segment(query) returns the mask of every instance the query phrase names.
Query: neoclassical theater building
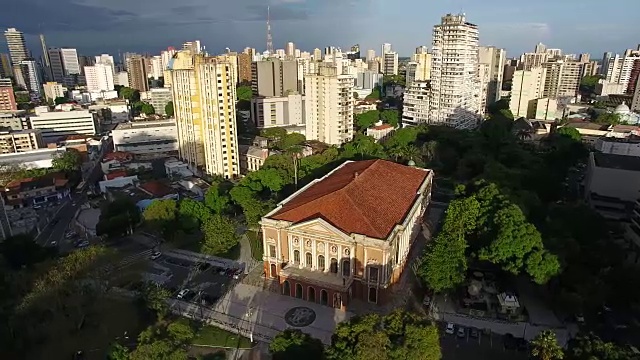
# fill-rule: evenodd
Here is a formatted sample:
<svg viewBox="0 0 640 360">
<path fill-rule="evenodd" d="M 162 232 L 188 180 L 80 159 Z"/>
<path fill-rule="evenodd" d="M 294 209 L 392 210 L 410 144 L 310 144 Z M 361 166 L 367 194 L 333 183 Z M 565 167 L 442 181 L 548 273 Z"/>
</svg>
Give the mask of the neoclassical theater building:
<svg viewBox="0 0 640 360">
<path fill-rule="evenodd" d="M 264 249 L 264 270 L 266 275 L 278 281 L 282 294 L 345 310 L 353 298 L 378 305 L 384 303 L 390 291 L 390 286 L 397 282 L 405 268 L 407 256 L 416 238 L 421 230 L 422 218 L 430 200 L 433 175 L 431 170 L 407 166 L 384 160 L 346 161 L 326 176 L 312 182 L 282 202 L 261 220 Z"/>
</svg>

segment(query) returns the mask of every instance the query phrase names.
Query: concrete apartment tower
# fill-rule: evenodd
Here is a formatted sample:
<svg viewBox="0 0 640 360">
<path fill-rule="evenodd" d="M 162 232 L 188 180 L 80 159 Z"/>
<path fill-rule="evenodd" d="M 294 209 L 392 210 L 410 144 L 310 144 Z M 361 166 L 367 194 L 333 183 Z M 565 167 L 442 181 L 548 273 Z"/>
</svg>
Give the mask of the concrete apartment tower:
<svg viewBox="0 0 640 360">
<path fill-rule="evenodd" d="M 486 64 L 488 72 L 488 82 L 485 97 L 486 104 L 489 105 L 499 100 L 500 100 L 500 92 L 502 87 L 503 79 L 504 67 L 506 59 L 506 51 L 503 49 L 497 48 L 493 46 L 479 46 L 479 64 Z"/>
<path fill-rule="evenodd" d="M 449 14 L 441 18 L 441 24 L 434 26 L 433 33 L 431 77 L 432 96 L 430 106 L 431 110 L 430 123 L 439 123 L 458 128 L 470 129 L 478 126 L 482 111 L 479 99 L 481 86 L 478 74 L 478 27 L 471 23 L 467 22 L 464 14 L 453 15 Z"/>
<path fill-rule="evenodd" d="M 305 114 L 306 138 L 310 140 L 317 140 L 332 145 L 338 145 L 350 141 L 354 135 L 354 124 L 353 120 L 354 106 L 353 92 L 354 84 L 354 76 L 338 74 L 337 67 L 327 63 L 323 63 L 318 68 L 316 73 L 305 75 L 306 105 Z"/>
<path fill-rule="evenodd" d="M 529 113 L 529 109 L 535 100 L 542 97 L 546 71 L 541 67 L 537 67 L 530 70 L 516 70 L 513 75 L 510 102 L 510 109 L 513 114 L 514 118 L 527 117 Z"/>
<path fill-rule="evenodd" d="M 252 89 L 254 96 L 262 96 L 267 97 L 276 96 L 278 97 L 285 96 L 288 92 L 295 91 L 302 93 L 302 83 L 299 79 L 298 68 L 298 63 L 294 60 L 280 60 L 276 58 L 271 58 L 267 60 L 254 62 L 252 64 Z"/>
<path fill-rule="evenodd" d="M 382 46 L 382 71 L 384 75 L 397 75 L 399 70 L 398 59 L 398 54 L 392 50 L 392 46 L 388 43 L 384 43 Z"/>
<path fill-rule="evenodd" d="M 127 71 L 129 79 L 129 84 L 131 88 L 138 90 L 141 92 L 148 91 L 149 89 L 147 71 L 146 63 L 145 62 L 145 58 L 139 55 L 134 55 L 127 58 L 126 63 Z"/>
<path fill-rule="evenodd" d="M 236 124 L 236 109 L 235 105 L 236 93 L 236 64 L 229 56 L 212 57 L 201 54 L 194 54 L 189 50 L 184 50 L 177 53 L 170 63 L 169 68 L 172 79 L 172 90 L 174 102 L 174 109 L 178 132 L 178 140 L 180 157 L 199 173 L 222 176 L 229 179 L 240 174 Z"/>
<path fill-rule="evenodd" d="M 7 44 L 9 51 L 11 61 L 14 66 L 20 64 L 24 60 L 30 57 L 29 53 L 27 49 L 23 33 L 19 31 L 15 28 L 9 28 L 4 33 Z"/>
</svg>

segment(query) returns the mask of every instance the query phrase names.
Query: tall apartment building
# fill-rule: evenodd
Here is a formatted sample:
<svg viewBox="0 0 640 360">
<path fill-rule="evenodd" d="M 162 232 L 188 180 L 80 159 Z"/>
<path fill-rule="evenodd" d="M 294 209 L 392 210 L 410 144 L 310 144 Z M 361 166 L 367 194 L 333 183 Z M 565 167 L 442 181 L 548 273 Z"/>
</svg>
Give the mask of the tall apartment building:
<svg viewBox="0 0 640 360">
<path fill-rule="evenodd" d="M 8 28 L 4 33 L 7 44 L 9 51 L 11 62 L 14 66 L 20 64 L 24 60 L 30 57 L 29 51 L 27 50 L 25 41 L 23 33 L 19 31 L 15 28 Z"/>
<path fill-rule="evenodd" d="M 164 71 L 162 65 L 162 57 L 158 55 L 159 56 L 154 56 L 150 59 L 151 67 L 151 71 L 149 74 L 153 79 L 158 80 L 159 78 L 164 76 Z"/>
<path fill-rule="evenodd" d="M 85 77 L 87 86 L 87 90 L 90 92 L 95 92 L 110 91 L 114 89 L 114 80 L 111 66 L 107 64 L 98 64 L 98 63 L 93 66 L 88 66 L 84 68 Z"/>
<path fill-rule="evenodd" d="M 15 131 L 4 128 L 0 130 L 0 153 L 3 154 L 17 153 L 26 152 L 43 148 L 45 147 L 41 131 L 36 129 L 20 130 Z"/>
<path fill-rule="evenodd" d="M 246 83 L 251 82 L 252 76 L 252 58 L 251 54 L 245 53 L 240 53 L 237 58 L 238 62 L 238 83 Z"/>
<path fill-rule="evenodd" d="M 413 81 L 408 83 L 403 95 L 404 98 L 402 112 L 402 119 L 401 121 L 402 127 L 412 126 L 416 126 L 423 123 L 430 124 L 430 95 L 431 89 L 429 81 Z"/>
<path fill-rule="evenodd" d="M 431 74 L 431 60 L 432 62 L 431 54 L 427 52 L 426 47 L 418 47 L 415 54 L 412 55 L 411 60 L 407 65 L 406 72 L 406 83 L 408 84 L 414 81 L 420 82 L 430 80 Z"/>
<path fill-rule="evenodd" d="M 92 136 L 96 134 L 98 130 L 97 115 L 87 110 L 75 110 L 71 111 L 56 111 L 42 112 L 28 118 L 30 129 L 40 129 L 45 143 L 55 143 L 71 135 L 85 135 Z"/>
<path fill-rule="evenodd" d="M 519 64 L 518 65 L 518 69 L 527 71 L 533 68 L 540 67 L 549 60 L 549 54 L 545 52 L 541 53 L 536 52 L 534 53 L 526 53 L 521 55 Z"/>
<path fill-rule="evenodd" d="M 45 99 L 54 101 L 56 98 L 60 97 L 64 97 L 64 91 L 62 85 L 56 82 L 48 82 L 43 85 L 43 87 Z"/>
<path fill-rule="evenodd" d="M 296 126 L 304 126 L 305 120 L 305 97 L 297 93 L 291 93 L 286 96 L 280 97 L 254 97 L 251 101 L 251 118 L 257 128 L 283 127 Z"/>
<path fill-rule="evenodd" d="M 540 98 L 532 101 L 530 107 L 527 118 L 531 119 L 551 121 L 555 120 L 558 116 L 558 100 L 551 98 Z"/>
<path fill-rule="evenodd" d="M 545 80 L 545 70 L 541 67 L 537 67 L 530 70 L 516 70 L 513 75 L 510 102 L 509 106 L 514 118 L 528 117 L 530 104 L 537 99 L 542 97 L 543 87 Z"/>
<path fill-rule="evenodd" d="M 375 50 L 371 49 L 369 49 L 368 51 L 367 49 L 366 62 L 368 63 L 375 60 L 376 56 Z"/>
<path fill-rule="evenodd" d="M 479 99 L 480 95 L 480 81 L 478 75 L 478 26 L 468 22 L 463 14 L 454 15 L 448 14 L 441 19 L 441 24 L 434 26 L 433 35 L 431 78 L 432 95 L 430 101 L 431 112 L 430 121 L 434 123 L 440 123 L 459 128 L 475 128 L 478 124 L 481 112 Z"/>
<path fill-rule="evenodd" d="M 318 67 L 317 73 L 305 76 L 306 104 L 305 108 L 306 118 L 306 138 L 312 140 L 316 140 L 333 145 L 338 145 L 350 141 L 354 135 L 354 124 L 353 120 L 354 106 L 353 91 L 354 77 L 350 75 L 343 75 L 339 74 L 336 67 L 329 64 L 323 64 Z"/>
<path fill-rule="evenodd" d="M 481 45 L 478 49 L 479 53 L 479 63 L 488 65 L 488 83 L 485 96 L 487 105 L 488 105 L 500 100 L 500 92 L 502 88 L 504 68 L 506 57 L 506 50 L 491 46 L 487 47 Z"/>
<path fill-rule="evenodd" d="M 26 85 L 27 90 L 35 94 L 40 95 L 42 92 L 42 82 L 41 73 L 38 68 L 36 61 L 30 58 L 21 61 L 20 66 L 21 72 Z"/>
<path fill-rule="evenodd" d="M 139 55 L 133 55 L 126 59 L 129 85 L 132 89 L 135 89 L 141 92 L 150 90 L 149 89 L 147 71 L 146 63 L 145 62 L 145 58 Z"/>
<path fill-rule="evenodd" d="M 48 50 L 49 59 L 50 59 L 51 72 L 54 81 L 68 85 L 74 85 L 77 76 L 81 74 L 81 70 L 76 49 L 70 48 L 52 48 Z"/>
<path fill-rule="evenodd" d="M 558 60 L 554 60 L 543 63 L 543 67 L 545 70 L 545 74 L 543 90 L 541 97 L 548 97 L 552 98 L 565 97 L 571 97 L 575 98 L 578 94 L 583 70 L 583 63 L 575 61 Z"/>
<path fill-rule="evenodd" d="M 398 61 L 398 53 L 390 50 L 391 47 L 390 44 L 384 44 L 382 49 L 389 49 L 382 54 L 383 65 L 382 63 L 382 71 L 384 75 L 397 75 L 399 70 Z"/>
<path fill-rule="evenodd" d="M 116 73 L 115 62 L 112 55 L 107 54 L 102 54 L 98 56 L 95 56 L 95 60 L 94 64 L 97 64 L 108 65 L 111 69 L 112 74 L 115 76 Z"/>
<path fill-rule="evenodd" d="M 141 100 L 146 101 L 154 107 L 156 114 L 166 115 L 165 108 L 168 103 L 172 101 L 172 93 L 171 89 L 167 88 L 153 88 L 148 91 L 141 94 Z"/>
<path fill-rule="evenodd" d="M 46 81 L 53 81 L 53 77 L 51 72 L 50 61 L 47 49 L 48 49 L 47 45 L 46 44 L 45 38 L 43 34 L 40 34 L 39 36 L 43 55 L 42 56 L 44 77 Z"/>
<path fill-rule="evenodd" d="M 13 76 L 13 71 L 9 54 L 4 53 L 0 53 L 0 77 L 9 77 Z"/>
<path fill-rule="evenodd" d="M 633 94 L 640 69 L 640 50 L 627 49 L 622 56 L 618 54 L 607 59 L 606 63 L 603 59 L 603 73 L 607 82 L 622 84 L 628 94 Z"/>
<path fill-rule="evenodd" d="M 190 165 L 193 170 L 198 169 L 208 174 L 218 174 L 227 178 L 232 178 L 240 174 L 236 127 L 236 110 L 235 106 L 236 92 L 235 63 L 224 57 L 212 57 L 181 50 L 169 67 L 171 71 L 175 118 L 177 123 L 180 157 Z"/>
<path fill-rule="evenodd" d="M 0 78 L 0 111 L 13 111 L 17 110 L 17 103 L 16 103 L 12 84 L 11 79 L 5 78 Z"/>
<path fill-rule="evenodd" d="M 295 61 L 282 60 L 271 58 L 264 61 L 252 62 L 252 88 L 254 96 L 265 96 L 263 97 L 274 96 L 281 97 L 292 91 L 302 93 L 302 84 L 299 80 L 298 67 L 298 63 Z"/>
<path fill-rule="evenodd" d="M 129 87 L 129 77 L 128 72 L 124 71 L 120 71 L 122 72 L 117 72 L 114 77 L 114 85 L 124 86 L 125 87 Z"/>
</svg>

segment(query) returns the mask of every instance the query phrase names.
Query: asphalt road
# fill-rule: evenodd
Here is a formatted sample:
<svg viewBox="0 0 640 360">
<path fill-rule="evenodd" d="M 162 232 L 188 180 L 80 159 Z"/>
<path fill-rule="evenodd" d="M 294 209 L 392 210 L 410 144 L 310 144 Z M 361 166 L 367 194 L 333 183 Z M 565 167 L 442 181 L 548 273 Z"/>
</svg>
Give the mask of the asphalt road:
<svg viewBox="0 0 640 360">
<path fill-rule="evenodd" d="M 483 334 L 482 332 L 478 338 L 472 338 L 467 328 L 465 337 L 461 338 L 456 335 L 445 334 L 445 323 L 439 323 L 440 333 L 440 342 L 443 356 L 443 360 L 523 360 L 528 359 L 528 352 L 524 351 L 510 350 L 504 348 L 502 336 L 495 334 Z"/>
</svg>

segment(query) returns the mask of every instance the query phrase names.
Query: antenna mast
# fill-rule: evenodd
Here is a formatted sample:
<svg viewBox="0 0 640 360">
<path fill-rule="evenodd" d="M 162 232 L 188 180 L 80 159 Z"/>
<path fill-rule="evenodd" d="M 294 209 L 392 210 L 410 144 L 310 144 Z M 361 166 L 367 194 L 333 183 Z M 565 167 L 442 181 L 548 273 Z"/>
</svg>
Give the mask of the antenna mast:
<svg viewBox="0 0 640 360">
<path fill-rule="evenodd" d="M 267 17 L 267 51 L 269 55 L 273 55 L 274 51 L 273 47 L 273 43 L 271 31 L 270 18 L 270 8 L 268 5 L 267 10 L 268 10 Z"/>
</svg>

